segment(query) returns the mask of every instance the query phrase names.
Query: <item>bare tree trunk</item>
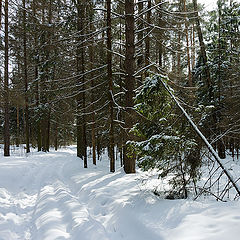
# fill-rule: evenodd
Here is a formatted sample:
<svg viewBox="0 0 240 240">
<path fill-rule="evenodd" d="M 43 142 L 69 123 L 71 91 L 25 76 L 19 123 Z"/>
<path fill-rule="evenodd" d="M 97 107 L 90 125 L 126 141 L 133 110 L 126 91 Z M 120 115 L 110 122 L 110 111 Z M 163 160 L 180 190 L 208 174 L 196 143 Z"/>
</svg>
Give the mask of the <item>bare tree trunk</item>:
<svg viewBox="0 0 240 240">
<path fill-rule="evenodd" d="M 196 59 L 196 55 L 195 50 L 196 49 L 195 46 L 195 27 L 193 22 L 192 31 L 191 44 L 191 48 L 192 52 L 191 53 L 192 65 L 192 69 L 194 69 L 196 62 L 195 64 Z"/>
<path fill-rule="evenodd" d="M 48 108 L 47 115 L 47 129 L 46 134 L 47 132 L 46 139 L 46 149 L 49 153 L 50 147 L 50 139 L 51 117 L 51 106 L 50 103 Z M 48 22 L 49 26 L 51 26 L 53 17 L 52 9 L 53 7 L 53 0 L 49 0 L 48 17 Z M 49 31 L 48 34 L 48 41 L 50 45 L 53 37 L 53 35 L 52 31 Z M 51 54 L 50 50 L 47 50 L 47 55 L 49 60 L 51 58 L 50 54 Z M 48 74 L 50 74 L 50 71 L 48 66 L 47 72 L 48 70 Z M 53 77 L 54 79 L 54 76 Z"/>
<path fill-rule="evenodd" d="M 91 75 L 91 89 L 92 87 L 91 94 L 91 112 L 92 112 L 91 116 L 92 120 L 91 129 L 92 149 L 92 154 L 93 164 L 96 165 L 96 126 L 95 119 L 94 102 L 94 84 L 93 75 Z M 91 70 L 92 68 L 93 70 L 94 53 L 93 49 L 93 45 L 92 43 L 89 47 L 89 52 Z M 90 26 L 90 31 L 93 32 L 93 24 L 91 21 Z"/>
<path fill-rule="evenodd" d="M 4 156 L 10 156 L 10 141 L 9 122 L 9 73 L 8 69 L 9 59 L 9 52 L 8 54 L 9 48 L 8 29 L 8 0 L 5 0 L 5 8 L 4 6 L 5 14 L 5 33 L 4 38 L 5 46 L 4 50 L 5 50 L 4 72 Z"/>
<path fill-rule="evenodd" d="M 47 123 L 47 129 L 46 144 L 46 149 L 49 153 L 50 147 L 50 133 L 51 121 L 50 117 L 51 119 L 51 108 L 48 112 Z"/>
<path fill-rule="evenodd" d="M 220 31 L 221 25 L 221 11 L 219 8 L 218 25 L 219 25 L 218 30 L 218 106 L 218 110 L 216 114 L 218 115 L 217 120 L 218 118 L 218 123 L 222 120 L 220 120 L 222 117 L 221 109 L 221 105 L 222 99 L 221 101 L 222 95 L 221 96 L 222 84 L 222 79 L 221 70 L 222 72 L 221 65 L 221 47 L 222 49 L 221 42 L 221 29 Z M 223 139 L 219 139 L 217 142 L 217 144 L 218 154 L 221 159 L 225 159 L 226 157 L 226 151 Z M 221 124 L 216 124 L 217 133 L 218 135 L 222 135 L 222 127 L 219 125 Z M 232 144 L 233 148 L 234 150 L 234 144 Z"/>
<path fill-rule="evenodd" d="M 43 115 L 41 121 L 41 131 L 42 151 L 46 152 L 49 151 L 50 141 L 49 143 L 50 137 L 50 126 L 51 108 L 49 102 L 49 96 L 46 90 L 48 86 L 48 82 L 50 81 L 50 66 L 49 61 L 51 56 L 50 55 L 50 48 L 46 48 L 44 54 L 44 59 L 47 63 L 42 67 L 41 71 L 45 72 L 45 76 L 42 77 L 41 82 L 41 102 L 44 106 Z M 44 5 L 42 9 L 42 21 L 43 25 L 47 26 L 46 31 L 44 28 L 43 35 L 43 43 L 50 46 L 51 42 L 52 36 L 50 27 L 52 22 L 52 0 L 50 0 L 48 3 L 44 2 L 43 3 L 49 5 Z M 45 14 L 45 10 L 48 11 L 47 19 L 47 23 L 46 21 Z"/>
<path fill-rule="evenodd" d="M 143 2 L 142 0 L 138 0 L 138 30 L 137 39 L 138 43 L 137 54 L 137 64 L 138 70 L 142 68 L 143 68 L 144 64 L 143 47 L 144 49 L 143 42 L 143 30 L 144 26 L 143 21 L 144 23 L 143 16 Z M 137 82 L 137 86 L 140 86 L 142 83 L 143 74 L 141 73 L 140 79 Z"/>
<path fill-rule="evenodd" d="M 85 109 L 86 105 L 85 88 L 85 79 L 84 75 L 85 69 L 85 60 L 84 55 L 85 57 L 84 50 L 84 44 L 82 40 L 82 55 L 81 53 L 82 63 L 81 65 L 83 77 L 82 78 L 82 85 L 83 83 L 82 92 L 82 98 L 83 116 L 83 142 L 84 164 L 84 168 L 87 168 L 87 143 L 86 130 Z M 86 16 L 84 14 L 84 9 L 82 5 L 82 16 Z"/>
<path fill-rule="evenodd" d="M 111 40 L 112 42 L 111 29 L 111 0 L 107 0 L 107 48 L 108 52 L 107 50 L 108 77 L 108 88 L 109 110 L 110 123 L 109 134 L 109 147 L 110 167 L 110 172 L 115 172 L 115 168 L 114 149 L 114 128 L 113 121 L 114 123 L 113 108 L 113 90 L 112 71 L 112 45 Z"/>
<path fill-rule="evenodd" d="M 0 0 L 0 28 L 1 30 L 1 26 L 2 14 L 2 0 Z"/>
<path fill-rule="evenodd" d="M 92 137 L 91 135 L 92 139 L 92 149 L 93 147 L 92 152 L 93 164 L 96 165 L 96 141 L 95 126 L 96 128 L 95 124 L 96 126 L 95 121 L 95 114 L 93 110 L 92 115 Z"/>
<path fill-rule="evenodd" d="M 25 91 L 25 124 L 26 124 L 25 128 L 26 134 L 25 132 L 26 142 L 26 152 L 28 153 L 30 152 L 29 137 L 29 109 L 28 104 L 29 106 L 28 93 L 28 82 L 27 63 L 27 54 L 26 35 L 26 7 L 25 0 L 22 1 L 23 7 L 23 43 L 24 61 L 24 73 Z"/>
<path fill-rule="evenodd" d="M 134 59 L 135 47 L 134 40 L 135 36 L 134 29 L 134 0 L 125 0 L 125 31 L 126 43 L 125 66 L 126 73 L 125 84 L 126 91 L 125 100 L 125 105 L 126 109 L 125 116 L 125 128 L 127 132 L 128 139 L 133 139 L 132 133 L 129 132 L 133 125 L 133 118 L 132 109 L 134 105 L 133 96 L 134 98 L 134 86 L 135 80 L 134 76 L 135 66 L 134 68 L 135 63 Z M 134 155 L 129 148 L 125 147 L 124 152 L 124 169 L 126 173 L 135 173 L 135 162 L 136 160 Z"/>
<path fill-rule="evenodd" d="M 0 31 L 1 29 L 2 24 L 1 26 L 2 21 L 1 23 L 2 17 L 2 0 L 0 0 Z M 2 82 L 1 73 L 0 75 L 0 82 Z"/>
<path fill-rule="evenodd" d="M 176 78 L 180 79 L 181 73 L 181 46 L 180 48 L 181 44 L 181 35 L 179 31 L 178 34 L 178 41 L 177 45 L 178 43 L 177 48 L 177 75 L 178 77 Z M 178 24 L 179 26 L 180 29 L 180 24 Z"/>
<path fill-rule="evenodd" d="M 181 21 L 180 23 L 178 19 L 177 27 L 179 30 L 178 32 L 177 30 L 177 36 L 178 34 L 177 39 L 177 76 L 178 82 L 181 78 L 182 74 L 181 62 L 182 52 L 181 48 L 182 44 L 181 46 L 182 38 L 182 34 L 180 30 L 182 27 L 181 25 Z M 182 10 L 181 0 L 179 0 L 179 2 L 178 9 L 180 13 Z"/>
<path fill-rule="evenodd" d="M 48 128 L 47 119 L 47 111 L 46 107 L 47 103 L 47 96 L 46 87 L 47 89 L 46 82 L 46 76 L 41 76 L 40 89 L 40 101 L 44 108 L 42 112 L 41 121 L 40 120 L 41 126 L 41 150 L 44 152 L 48 151 L 47 150 L 47 126 Z M 46 7 L 45 2 L 43 2 L 42 9 L 42 17 L 41 15 L 42 21 L 42 25 L 45 25 L 45 13 Z M 47 37 L 46 30 L 43 30 L 41 41 L 41 44 L 47 44 Z M 48 60 L 48 51 L 46 50 L 43 52 L 44 56 L 45 57 L 42 57 L 41 61 L 45 61 Z M 46 64 L 43 66 L 41 66 L 41 72 L 47 72 L 48 70 Z"/>
<path fill-rule="evenodd" d="M 203 63 L 203 64 L 205 67 L 204 69 L 206 77 L 206 83 L 208 91 L 208 95 L 207 97 L 209 102 L 211 102 L 213 100 L 214 96 L 213 91 L 213 87 L 211 79 L 207 56 L 204 42 L 198 14 L 197 4 L 197 0 L 193 0 L 193 4 L 194 8 L 196 25 L 197 32 L 200 45 L 200 50 Z M 210 121 L 209 126 L 209 128 L 206 130 L 208 131 L 208 135 L 211 136 L 210 131 L 210 127 L 212 127 L 213 128 L 213 132 L 217 132 L 217 128 L 216 123 L 217 125 L 217 119 L 216 112 L 217 111 L 213 110 L 212 115 L 212 124 Z M 217 145 L 216 142 L 213 146 L 216 151 L 216 145 Z"/>
<path fill-rule="evenodd" d="M 239 140 L 238 140 L 236 148 L 237 159 L 239 159 Z"/>
<path fill-rule="evenodd" d="M 78 108 L 82 107 L 83 110 L 82 113 L 79 112 L 77 113 L 82 115 L 82 117 L 78 116 L 77 119 L 77 147 L 78 153 L 76 154 L 80 157 L 83 157 L 84 163 L 84 168 L 87 168 L 87 147 L 86 128 L 86 124 L 84 111 L 85 107 L 85 79 L 84 75 L 85 69 L 85 65 L 84 67 L 85 62 L 84 55 L 85 57 L 84 48 L 84 37 L 83 39 L 84 32 L 83 23 L 85 16 L 85 1 L 78 0 L 77 3 L 77 12 L 78 16 L 77 25 L 78 30 L 81 35 L 78 40 L 79 40 L 79 47 L 77 50 L 77 65 L 78 75 L 81 74 L 80 80 L 79 83 L 82 87 L 79 89 L 81 93 L 78 94 Z"/>
<path fill-rule="evenodd" d="M 34 70 L 35 84 L 35 91 L 36 105 L 38 109 L 39 107 L 39 81 L 37 80 L 38 78 L 38 62 L 39 62 L 38 58 L 36 58 Z M 32 10 L 33 14 L 34 30 L 34 46 L 36 50 L 37 48 L 37 30 L 36 25 L 37 27 L 36 14 L 36 0 L 33 0 Z M 38 151 L 41 151 L 42 147 L 42 143 L 41 128 L 41 123 L 40 125 L 41 120 L 39 119 L 38 118 L 36 123 L 37 135 L 37 141 Z"/>
<path fill-rule="evenodd" d="M 188 23 L 186 17 L 186 16 L 184 17 L 185 23 L 185 32 L 187 48 L 187 56 L 188 72 L 188 83 L 189 87 L 192 87 L 192 83 L 191 68 L 190 56 L 189 43 L 188 25 Z M 186 0 L 184 0 L 184 13 L 188 12 L 187 11 L 186 4 Z"/>
<path fill-rule="evenodd" d="M 37 119 L 37 124 L 36 122 L 37 128 L 37 139 L 38 151 L 41 151 L 42 147 L 42 140 L 41 125 L 41 119 Z M 37 80 L 36 85 L 36 106 L 39 107 L 39 84 Z M 38 70 L 36 65 L 35 70 L 35 79 L 39 78 L 38 77 Z"/>
<path fill-rule="evenodd" d="M 123 127 L 124 127 L 121 123 L 120 126 L 120 139 L 119 143 L 120 159 L 121 168 L 123 165 L 123 156 L 124 134 L 125 136 L 124 131 Z M 119 75 L 120 87 L 120 92 L 123 92 L 123 81 L 124 81 L 121 74 Z M 120 109 L 119 114 L 119 119 L 120 121 L 124 121 L 124 113 L 122 109 Z M 122 30 L 123 30 L 121 18 L 120 21 L 120 41 L 122 44 Z M 119 66 L 119 67 L 122 71 L 123 67 L 123 62 L 122 57 L 120 57 Z M 122 93 L 120 96 L 120 104 L 123 105 L 124 105 L 124 101 Z M 122 45 L 120 45 L 120 47 L 119 51 L 122 56 Z M 122 8 L 120 10 L 120 14 L 123 15 Z M 143 54 L 142 56 L 142 65 L 143 63 Z M 142 52 L 141 53 L 142 55 Z"/>
<path fill-rule="evenodd" d="M 201 54 L 203 61 L 204 66 L 205 64 L 205 70 L 207 81 L 207 83 L 209 91 L 209 99 L 211 100 L 213 97 L 213 92 L 211 80 L 210 73 L 208 65 L 207 57 L 206 52 L 205 46 L 204 42 L 201 28 L 200 23 L 199 17 L 198 15 L 197 0 L 193 0 L 193 4 L 194 8 L 195 16 L 196 25 L 200 47 Z"/>
<path fill-rule="evenodd" d="M 229 181 L 229 183 L 231 183 L 235 189 L 238 195 L 240 196 L 240 187 L 237 182 L 238 181 L 234 180 L 231 174 L 228 169 L 224 165 L 216 152 L 213 148 L 212 146 L 196 125 L 192 120 L 185 110 L 180 104 L 176 98 L 173 94 L 169 89 L 165 83 L 159 77 L 159 79 L 164 87 L 176 104 L 181 111 L 184 115 L 187 120 L 193 128 L 194 130 L 198 135 L 209 151 L 215 159 L 219 166 L 227 177 Z"/>
<path fill-rule="evenodd" d="M 145 39 L 145 66 L 148 66 L 150 63 L 150 35 L 149 37 L 150 32 L 151 16 L 151 0 L 148 0 L 147 3 L 147 10 L 148 8 L 147 14 L 146 21 L 148 25 L 147 24 L 147 29 L 146 33 L 147 35 Z M 145 76 L 148 76 L 148 74 L 146 71 Z M 149 69 L 148 67 L 147 70 Z"/>
<path fill-rule="evenodd" d="M 17 131 L 16 142 L 16 146 L 19 147 L 20 141 L 20 127 L 19 112 L 19 105 L 17 102 Z"/>
<path fill-rule="evenodd" d="M 80 116 L 81 112 L 78 110 L 81 109 L 81 104 L 82 98 L 81 100 L 81 96 L 80 92 L 77 96 L 77 155 L 79 158 L 83 158 L 84 153 L 83 152 L 83 143 L 82 136 L 83 132 L 82 125 L 82 117 Z M 82 39 L 79 36 L 77 40 L 79 42 L 76 54 L 77 54 L 76 59 L 77 57 L 77 75 L 80 75 L 81 73 L 81 48 L 80 43 Z M 81 8 L 80 3 L 78 0 L 76 4 L 77 10 L 77 29 L 80 35 L 81 33 L 82 35 L 81 12 Z M 81 80 L 79 78 L 77 84 L 81 84 Z M 78 88 L 79 92 L 81 90 L 79 86 Z"/>
<path fill-rule="evenodd" d="M 158 23 L 159 27 L 161 27 L 162 28 L 159 33 L 158 38 L 158 42 L 157 46 L 158 50 L 158 62 L 160 67 L 164 66 L 163 65 L 163 26 L 164 28 L 163 23 L 164 25 L 162 18 L 162 13 L 163 12 L 159 11 L 158 16 Z M 157 4 L 158 4 L 163 0 L 157 0 Z M 160 10 L 162 7 L 162 5 L 159 5 Z"/>
<path fill-rule="evenodd" d="M 58 149 L 58 125 L 59 124 L 55 123 L 55 136 L 54 143 L 55 151 L 59 150 Z"/>
</svg>

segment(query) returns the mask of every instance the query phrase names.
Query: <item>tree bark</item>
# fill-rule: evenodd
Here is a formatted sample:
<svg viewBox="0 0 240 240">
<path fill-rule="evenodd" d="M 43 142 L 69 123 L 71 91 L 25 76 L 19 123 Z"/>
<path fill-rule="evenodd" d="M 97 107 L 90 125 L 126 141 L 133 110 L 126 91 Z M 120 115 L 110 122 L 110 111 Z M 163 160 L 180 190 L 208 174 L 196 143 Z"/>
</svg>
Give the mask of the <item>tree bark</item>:
<svg viewBox="0 0 240 240">
<path fill-rule="evenodd" d="M 177 32 L 178 37 L 177 42 L 177 78 L 179 82 L 180 79 L 182 74 L 181 63 L 181 56 L 182 58 L 181 50 L 181 46 L 182 36 L 180 31 L 181 27 L 181 24 L 178 19 L 177 28 L 180 30 L 178 31 Z M 182 11 L 181 0 L 179 2 L 178 10 L 179 10 L 180 13 Z"/>
<path fill-rule="evenodd" d="M 144 26 L 143 21 L 143 13 L 142 15 L 143 9 L 143 2 L 142 0 L 138 0 L 138 30 L 137 39 L 138 43 L 137 54 L 137 65 L 138 69 L 140 69 L 144 66 L 144 62 L 143 49 L 144 48 L 143 43 L 143 30 Z M 142 83 L 142 75 L 141 73 L 141 77 L 139 81 L 138 85 L 139 87 Z"/>
<path fill-rule="evenodd" d="M 39 62 L 38 57 L 36 57 L 34 69 L 35 85 L 35 92 L 36 106 L 39 111 L 39 81 L 37 80 L 38 78 L 38 64 Z M 37 48 L 37 29 L 36 12 L 36 1 L 38 0 L 33 0 L 32 9 L 33 14 L 34 30 L 34 45 L 35 51 Z M 37 143 L 38 151 L 41 151 L 42 147 L 42 143 L 41 128 L 41 123 L 40 125 L 41 120 L 40 118 L 36 120 L 37 138 Z"/>
<path fill-rule="evenodd" d="M 149 37 L 150 32 L 151 16 L 151 9 L 150 11 L 151 5 L 151 0 L 148 0 L 147 3 L 147 7 L 148 11 L 147 12 L 146 21 L 148 25 L 147 24 L 147 29 L 146 33 L 147 35 L 145 39 L 145 66 L 148 66 L 150 63 L 150 35 Z M 146 78 L 148 75 L 147 71 L 145 74 Z M 149 69 L 148 67 L 146 71 Z"/>
<path fill-rule="evenodd" d="M 25 0 L 22 1 L 23 7 L 23 43 L 24 61 L 24 74 L 25 92 L 25 121 L 26 127 L 25 125 L 26 148 L 26 152 L 28 153 L 30 152 L 29 137 L 29 109 L 28 90 L 28 82 L 27 63 L 27 45 L 26 40 L 27 42 L 26 29 L 26 7 Z"/>
<path fill-rule="evenodd" d="M 47 123 L 47 128 L 46 143 L 46 149 L 49 153 L 50 147 L 50 133 L 51 121 L 50 117 L 51 119 L 51 108 L 48 112 Z"/>
<path fill-rule="evenodd" d="M 124 135 L 125 137 L 124 129 L 123 129 L 124 127 L 121 123 L 120 125 L 120 131 L 119 142 L 120 148 L 119 146 L 120 156 L 120 160 L 121 168 L 123 165 L 123 155 Z M 123 86 L 124 78 L 123 80 L 121 73 L 119 76 L 120 88 L 120 92 L 123 92 Z M 122 123 L 124 120 L 124 111 L 121 109 L 119 109 L 119 119 Z M 122 34 L 123 29 L 122 22 L 120 18 L 120 37 L 120 41 L 122 44 L 122 38 L 123 32 Z M 121 56 L 120 58 L 119 65 L 119 69 L 123 70 L 123 61 Z M 124 104 L 124 98 L 122 94 L 120 96 L 120 105 L 123 106 Z M 120 47 L 119 51 L 121 55 L 123 54 L 122 51 L 122 45 L 120 45 Z M 141 60 L 141 66 L 143 63 L 143 54 L 141 50 L 142 57 Z M 121 7 L 120 12 L 120 14 L 123 15 L 123 12 L 121 11 L 124 11 Z"/>
<path fill-rule="evenodd" d="M 17 131 L 16 142 L 16 146 L 19 147 L 20 141 L 20 127 L 19 112 L 19 105 L 17 102 Z"/>
<path fill-rule="evenodd" d="M 91 74 L 91 89 L 92 87 L 91 94 L 91 105 L 92 103 L 91 110 L 92 114 L 91 115 L 92 124 L 91 125 L 91 131 L 92 149 L 92 156 L 93 164 L 96 165 L 96 126 L 95 119 L 94 102 L 94 82 L 93 78 L 94 78 L 93 74 Z M 91 69 L 93 69 L 94 53 L 93 49 L 93 45 L 92 43 L 89 47 L 89 51 L 90 63 Z M 90 22 L 90 31 L 92 32 L 94 31 L 93 24 L 93 14 L 92 14 Z"/>
<path fill-rule="evenodd" d="M 190 57 L 189 42 L 188 26 L 188 23 L 186 17 L 186 16 L 184 17 L 185 23 L 185 33 L 186 41 L 187 47 L 186 45 L 187 51 L 187 57 L 188 73 L 188 83 L 189 87 L 192 87 L 192 82 L 191 67 Z M 186 2 L 186 0 L 184 0 L 184 13 L 187 13 Z"/>
<path fill-rule="evenodd" d="M 192 30 L 191 45 L 191 51 L 192 49 L 191 53 L 192 65 L 192 69 L 194 69 L 195 65 L 196 58 L 195 47 L 195 27 L 194 22 L 192 26 Z"/>
<path fill-rule="evenodd" d="M 77 49 L 77 67 L 78 75 L 82 74 L 79 80 L 79 84 L 82 86 L 79 89 L 80 92 L 77 97 L 78 109 L 82 108 L 83 110 L 82 112 L 78 111 L 77 122 L 77 156 L 79 157 L 83 157 L 84 163 L 84 168 L 87 168 L 87 147 L 86 128 L 85 113 L 84 115 L 85 109 L 85 79 L 84 75 L 85 69 L 85 62 L 84 55 L 85 57 L 84 48 L 84 37 L 83 39 L 84 31 L 83 25 L 85 14 L 85 1 L 78 0 L 77 3 L 77 26 L 78 32 L 82 36 L 78 38 L 79 43 L 79 47 Z"/>
<path fill-rule="evenodd" d="M 55 136 L 54 143 L 55 151 L 59 150 L 58 149 L 58 125 L 59 124 L 55 123 Z"/>
<path fill-rule="evenodd" d="M 158 41 L 157 45 L 158 51 L 158 62 L 160 67 L 163 67 L 163 31 L 164 23 L 162 19 L 162 12 L 160 11 L 158 13 L 158 23 L 159 27 L 161 27 L 162 28 L 159 32 L 158 37 Z M 156 3 L 158 4 L 163 0 L 157 0 Z M 162 5 L 159 5 L 160 10 L 162 8 Z"/>
<path fill-rule="evenodd" d="M 115 168 L 114 149 L 114 124 L 113 126 L 114 121 L 113 110 L 113 89 L 112 70 L 112 45 L 111 41 L 112 41 L 111 37 L 112 39 L 111 18 L 111 0 L 107 0 L 107 51 L 107 62 L 108 68 L 107 66 L 108 74 L 108 89 L 109 109 L 110 124 L 109 129 L 109 147 L 110 167 L 110 172 L 115 172 Z"/>
<path fill-rule="evenodd" d="M 83 158 L 84 153 L 83 152 L 83 143 L 82 136 L 83 132 L 82 125 L 82 119 L 80 115 L 81 113 L 79 109 L 81 109 L 81 104 L 82 98 L 81 100 L 81 96 L 80 92 L 77 96 L 77 155 L 79 158 Z M 79 44 L 78 45 L 76 54 L 77 54 L 76 58 L 77 62 L 77 75 L 80 75 L 81 73 L 81 50 L 80 43 L 82 39 L 79 37 L 78 36 L 77 40 Z M 81 10 L 80 1 L 77 1 L 76 5 L 77 9 L 77 29 L 80 35 L 81 34 L 82 34 L 81 14 Z M 79 78 L 77 81 L 77 84 L 81 84 L 81 80 Z M 80 87 L 77 87 L 78 92 L 79 91 L 81 90 Z"/>
<path fill-rule="evenodd" d="M 0 0 L 0 28 L 1 30 L 1 26 L 2 14 L 2 0 Z"/>
<path fill-rule="evenodd" d="M 213 92 L 211 80 L 209 66 L 208 67 L 208 62 L 207 58 L 205 45 L 204 43 L 203 36 L 200 24 L 199 16 L 198 15 L 197 0 L 193 0 L 193 3 L 195 15 L 196 27 L 198 35 L 198 37 L 200 45 L 200 49 L 203 62 L 203 63 L 205 66 L 205 70 L 207 82 L 207 84 L 209 91 L 209 99 L 211 100 L 213 97 Z"/>
<path fill-rule="evenodd" d="M 5 11 L 5 32 L 4 39 L 5 45 L 4 49 L 5 54 L 4 67 L 4 156 L 10 156 L 10 141 L 9 122 L 9 73 L 8 69 L 9 59 L 9 47 L 8 28 L 8 0 L 5 0 L 4 13 Z"/>
<path fill-rule="evenodd" d="M 126 40 L 125 67 L 126 74 L 125 81 L 126 94 L 125 95 L 125 105 L 126 109 L 125 116 L 125 127 L 127 134 L 128 139 L 133 139 L 132 133 L 130 133 L 130 129 L 132 128 L 133 124 L 133 118 L 132 109 L 134 105 L 133 96 L 134 98 L 134 89 L 135 79 L 134 75 L 135 67 L 135 62 L 134 58 L 135 48 L 134 40 L 135 36 L 134 29 L 134 0 L 125 0 L 125 36 Z M 124 169 L 126 173 L 135 173 L 135 157 L 129 148 L 125 144 L 124 155 Z"/>
</svg>

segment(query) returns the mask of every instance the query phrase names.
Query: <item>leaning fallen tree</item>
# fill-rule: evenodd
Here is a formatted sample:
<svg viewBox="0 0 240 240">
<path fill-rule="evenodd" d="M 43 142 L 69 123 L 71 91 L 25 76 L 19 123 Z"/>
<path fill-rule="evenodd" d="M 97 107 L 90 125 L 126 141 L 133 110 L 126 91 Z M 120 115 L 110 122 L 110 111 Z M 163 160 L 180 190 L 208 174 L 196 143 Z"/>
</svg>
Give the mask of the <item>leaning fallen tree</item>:
<svg viewBox="0 0 240 240">
<path fill-rule="evenodd" d="M 229 194 L 229 190 L 233 188 L 235 192 L 233 199 L 239 199 L 240 197 L 240 187 L 238 183 L 240 179 L 240 178 L 236 179 L 235 179 L 219 157 L 217 153 L 207 139 L 199 129 L 195 123 L 193 121 L 189 115 L 181 105 L 170 89 L 164 81 L 162 80 L 166 78 L 167 77 L 159 75 L 157 78 L 161 83 L 183 114 L 196 133 L 198 135 L 209 151 L 210 155 L 210 159 L 212 156 L 215 161 L 212 161 L 213 164 L 217 163 L 217 167 L 213 166 L 210 171 L 210 176 L 202 187 L 199 187 L 200 190 L 196 197 L 196 198 L 203 194 L 203 193 L 207 193 L 212 195 L 217 199 L 222 201 L 226 201 L 226 198 L 230 198 Z M 224 185 L 224 187 L 222 183 L 220 188 L 220 179 L 224 176 L 225 176 L 227 180 Z M 214 186 L 212 185 L 217 185 L 217 192 L 215 193 L 210 189 Z M 213 181 L 212 178 L 215 174 L 215 178 Z M 219 172 L 219 170 L 220 169 L 223 171 Z"/>
</svg>

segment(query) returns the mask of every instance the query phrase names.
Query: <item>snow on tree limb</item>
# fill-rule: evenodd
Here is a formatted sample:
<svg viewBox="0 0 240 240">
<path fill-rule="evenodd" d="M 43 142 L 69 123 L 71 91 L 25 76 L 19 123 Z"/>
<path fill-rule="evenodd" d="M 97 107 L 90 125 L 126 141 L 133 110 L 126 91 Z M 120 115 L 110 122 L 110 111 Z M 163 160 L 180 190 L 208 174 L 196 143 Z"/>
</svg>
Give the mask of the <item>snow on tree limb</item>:
<svg viewBox="0 0 240 240">
<path fill-rule="evenodd" d="M 166 84 L 161 78 L 161 76 L 156 77 L 158 78 L 171 97 L 174 101 L 178 107 L 183 113 L 189 123 L 190 123 L 194 130 L 196 132 L 207 147 L 215 159 L 216 161 L 222 169 L 225 174 L 229 180 L 232 184 L 239 196 L 240 196 L 240 187 L 231 174 L 225 167 L 218 155 L 216 151 L 214 150 L 212 146 L 206 138 L 199 129 L 185 110 L 180 104 L 174 95 L 170 90 Z"/>
</svg>

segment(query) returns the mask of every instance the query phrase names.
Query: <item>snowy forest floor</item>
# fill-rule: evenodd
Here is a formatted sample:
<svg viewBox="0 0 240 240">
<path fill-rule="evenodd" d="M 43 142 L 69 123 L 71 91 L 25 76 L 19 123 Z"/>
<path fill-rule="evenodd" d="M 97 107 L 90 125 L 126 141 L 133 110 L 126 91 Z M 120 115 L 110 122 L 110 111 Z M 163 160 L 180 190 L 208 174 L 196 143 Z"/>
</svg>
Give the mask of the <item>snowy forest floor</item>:
<svg viewBox="0 0 240 240">
<path fill-rule="evenodd" d="M 72 146 L 48 153 L 31 153 L 27 156 L 20 150 L 12 151 L 12 156 L 5 159 L 0 151 L 0 240 L 61 240 L 65 239 L 80 240 L 203 240 L 238 240 L 240 235 L 240 202 L 229 202 L 225 203 L 207 199 L 194 201 L 190 200 L 167 200 L 159 198 L 147 190 L 142 181 L 142 173 L 126 175 L 119 166 L 116 173 L 109 173 L 107 156 L 103 155 L 102 160 L 97 162 L 97 166 L 90 164 L 88 169 L 83 168 L 82 160 L 76 157 L 76 147 Z"/>
</svg>

